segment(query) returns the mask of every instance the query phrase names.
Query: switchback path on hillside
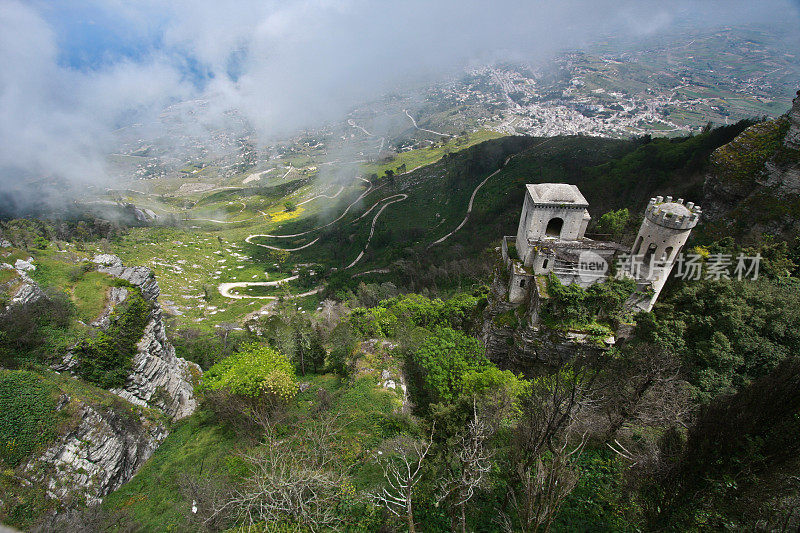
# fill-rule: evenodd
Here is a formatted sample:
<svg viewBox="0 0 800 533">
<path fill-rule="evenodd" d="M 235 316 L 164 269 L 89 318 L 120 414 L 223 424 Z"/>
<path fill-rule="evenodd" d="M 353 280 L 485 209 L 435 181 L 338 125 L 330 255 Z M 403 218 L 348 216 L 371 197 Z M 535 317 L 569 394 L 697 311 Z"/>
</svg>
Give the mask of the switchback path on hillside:
<svg viewBox="0 0 800 533">
<path fill-rule="evenodd" d="M 418 126 L 416 121 L 410 114 L 407 109 L 403 110 L 410 120 L 412 121 L 414 128 L 418 129 L 418 130 L 427 132 L 442 136 L 450 137 L 454 137 L 453 135 L 423 128 Z"/>
<path fill-rule="evenodd" d="M 472 211 L 475 198 L 478 192 L 488 180 L 497 174 L 506 167 L 509 162 L 516 156 L 516 154 L 506 158 L 502 166 L 488 176 L 481 182 L 477 185 L 472 194 L 469 201 L 466 215 L 460 224 L 452 231 L 441 238 L 429 244 L 426 248 L 427 249 L 443 242 L 461 229 L 467 222 Z M 549 138 L 528 149 L 529 150 L 539 147 L 551 140 L 553 138 Z"/>
<path fill-rule="evenodd" d="M 370 232 L 366 243 L 363 250 L 359 254 L 353 262 L 348 265 L 345 269 L 348 269 L 356 265 L 363 257 L 370 243 L 378 219 L 382 212 L 390 205 L 394 203 L 406 200 L 409 195 L 402 193 L 396 195 L 390 196 L 383 199 L 381 201 L 390 199 L 391 198 L 398 198 L 384 204 L 374 217 L 371 226 Z"/>
<path fill-rule="evenodd" d="M 332 196 L 324 194 L 320 194 L 318 195 L 298 203 L 297 205 L 300 206 L 310 202 L 318 198 L 325 198 L 334 199 L 339 196 L 340 193 L 344 191 L 344 187 L 345 186 L 341 185 L 339 191 L 335 194 Z"/>
<path fill-rule="evenodd" d="M 292 238 L 306 235 L 327 227 L 341 220 L 350 210 L 353 206 L 359 202 L 370 193 L 383 187 L 382 185 L 375 187 L 366 179 L 359 177 L 357 178 L 366 182 L 370 185 L 364 193 L 363 193 L 350 204 L 347 207 L 339 217 L 328 223 L 300 233 L 285 235 L 263 234 L 257 234 L 249 235 L 245 240 L 247 243 L 259 246 L 267 246 L 258 243 L 254 243 L 250 240 L 257 237 L 278 238 Z"/>
<path fill-rule="evenodd" d="M 461 223 L 452 231 L 441 238 L 429 244 L 426 248 L 430 248 L 435 245 L 442 243 L 458 231 L 467 223 L 472 210 L 475 197 L 477 193 L 484 184 L 503 169 L 510 159 L 510 157 L 506 159 L 506 160 L 503 166 L 492 173 L 488 176 L 474 189 L 469 202 L 467 212 Z"/>
<path fill-rule="evenodd" d="M 246 295 L 234 294 L 229 291 L 235 288 L 243 288 L 255 286 L 260 286 L 275 287 L 298 278 L 298 276 L 291 276 L 291 277 L 276 281 L 270 282 L 238 282 L 224 283 L 219 285 L 219 292 L 224 297 L 234 299 L 243 299 L 247 298 L 258 299 L 276 300 L 282 297 L 292 299 L 313 295 L 321 291 L 323 287 L 319 287 L 303 293 L 280 296 L 266 296 Z"/>
</svg>

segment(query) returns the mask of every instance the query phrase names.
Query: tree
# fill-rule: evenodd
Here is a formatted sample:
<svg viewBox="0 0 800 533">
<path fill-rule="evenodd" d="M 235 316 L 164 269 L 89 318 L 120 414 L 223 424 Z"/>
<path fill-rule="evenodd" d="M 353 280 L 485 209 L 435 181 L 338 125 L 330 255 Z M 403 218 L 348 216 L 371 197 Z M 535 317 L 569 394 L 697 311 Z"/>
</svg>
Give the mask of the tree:
<svg viewBox="0 0 800 533">
<path fill-rule="evenodd" d="M 251 468 L 250 473 L 215 510 L 214 515 L 229 514 L 239 526 L 248 529 L 263 523 L 272 524 L 294 522 L 312 531 L 331 530 L 337 529 L 342 519 L 338 509 L 346 494 L 343 488 L 349 485 L 347 471 L 336 463 L 335 444 L 340 438 L 341 429 L 336 418 L 325 418 L 301 427 L 299 431 L 284 438 L 278 438 L 274 432 L 267 435 L 267 441 L 253 452 L 242 455 Z"/>
<path fill-rule="evenodd" d="M 416 533 L 413 511 L 413 499 L 414 489 L 420 481 L 423 473 L 422 466 L 430 451 L 433 441 L 433 427 L 428 441 L 401 437 L 394 440 L 389 447 L 390 456 L 383 456 L 380 460 L 386 485 L 378 492 L 372 494 L 372 499 L 378 504 L 384 507 L 396 516 L 405 518 L 410 533 Z"/>
<path fill-rule="evenodd" d="M 385 172 L 385 177 L 389 183 L 390 187 L 394 188 L 396 184 L 395 177 L 395 173 L 392 169 L 387 169 Z"/>
<path fill-rule="evenodd" d="M 628 208 L 624 208 L 616 211 L 609 211 L 601 216 L 597 224 L 596 231 L 602 234 L 609 234 L 613 239 L 617 239 L 621 236 L 627 225 L 630 219 L 630 214 Z"/>
<path fill-rule="evenodd" d="M 689 397 L 689 384 L 681 378 L 680 363 L 674 355 L 660 346 L 644 343 L 635 343 L 626 347 L 613 359 L 605 370 L 602 384 L 604 399 L 604 408 L 608 421 L 607 440 L 612 441 L 622 427 L 628 424 L 643 426 L 670 427 L 676 426 L 687 427 L 692 410 L 692 406 Z M 630 456 L 629 452 L 622 455 Z"/>
<path fill-rule="evenodd" d="M 437 504 L 448 499 L 458 513 L 459 526 L 462 533 L 466 533 L 466 516 L 465 511 L 466 505 L 473 497 L 477 489 L 485 485 L 492 466 L 492 452 L 487 445 L 487 441 L 494 433 L 493 427 L 478 412 L 477 404 L 473 401 L 473 417 L 468 424 L 466 429 L 456 437 L 455 442 L 451 449 L 454 460 L 445 478 L 440 485 L 440 494 L 437 500 Z"/>
<path fill-rule="evenodd" d="M 585 433 L 576 437 L 577 430 L 576 417 L 583 408 L 591 390 L 596 375 L 585 367 L 565 366 L 554 373 L 533 379 L 530 393 L 523 400 L 521 419 L 513 431 L 511 455 L 511 474 L 514 481 L 509 487 L 509 498 L 516 511 L 517 529 L 524 532 L 535 531 L 542 527 L 547 530 L 555 519 L 563 502 L 577 484 L 581 473 L 576 464 L 585 444 Z"/>
<path fill-rule="evenodd" d="M 468 336 L 461 332 L 447 327 L 438 327 L 412 355 L 412 361 L 419 377 L 423 383 L 423 402 L 426 398 L 429 404 L 440 401 L 453 402 L 462 392 L 462 377 L 471 370 L 480 370 L 490 365 L 478 340 Z"/>
<path fill-rule="evenodd" d="M 288 212 L 292 212 L 296 210 L 297 208 L 297 204 L 292 201 L 288 200 L 284 202 L 285 211 Z"/>
<path fill-rule="evenodd" d="M 323 344 L 322 345 L 321 333 L 317 328 L 313 328 L 310 339 L 309 354 L 309 360 L 313 367 L 314 373 L 317 373 L 324 365 L 327 352 Z"/>
<path fill-rule="evenodd" d="M 293 398 L 298 389 L 296 378 L 292 366 L 287 357 L 268 346 L 252 343 L 245 346 L 238 352 L 212 366 L 203 376 L 203 389 L 213 391 L 223 389 L 230 393 L 257 401 L 280 402 L 287 402 Z"/>
</svg>

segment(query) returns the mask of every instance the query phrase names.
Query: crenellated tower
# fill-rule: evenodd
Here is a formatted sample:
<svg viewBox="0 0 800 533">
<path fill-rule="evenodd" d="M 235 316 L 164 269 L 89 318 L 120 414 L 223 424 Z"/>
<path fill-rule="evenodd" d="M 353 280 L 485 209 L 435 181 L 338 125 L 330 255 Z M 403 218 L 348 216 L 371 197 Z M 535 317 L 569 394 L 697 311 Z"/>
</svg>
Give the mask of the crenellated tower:
<svg viewBox="0 0 800 533">
<path fill-rule="evenodd" d="M 674 201 L 671 196 L 657 196 L 649 201 L 642 224 L 635 241 L 632 254 L 639 269 L 638 276 L 634 272 L 635 277 L 649 279 L 653 293 L 652 297 L 640 304 L 641 309 L 651 310 L 669 276 L 676 261 L 693 229 L 699 221 L 702 214 L 701 208 L 691 202 L 685 202 L 680 198 Z"/>
</svg>

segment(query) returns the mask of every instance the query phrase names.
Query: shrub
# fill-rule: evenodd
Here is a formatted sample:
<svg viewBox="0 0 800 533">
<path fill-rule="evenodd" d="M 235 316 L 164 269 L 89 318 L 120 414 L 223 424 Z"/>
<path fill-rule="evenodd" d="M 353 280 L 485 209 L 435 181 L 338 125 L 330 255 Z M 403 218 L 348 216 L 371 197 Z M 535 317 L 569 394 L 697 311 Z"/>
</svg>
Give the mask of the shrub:
<svg viewBox="0 0 800 533">
<path fill-rule="evenodd" d="M 202 389 L 210 391 L 224 390 L 232 394 L 255 400 L 261 399 L 282 402 L 288 402 L 297 394 L 298 386 L 293 366 L 288 357 L 267 346 L 253 343 L 243 346 L 242 350 L 213 365 L 203 376 Z"/>
<path fill-rule="evenodd" d="M 45 384 L 37 374 L 27 371 L 0 371 L 0 459 L 10 466 L 15 467 L 32 453 L 36 447 L 45 443 L 55 435 L 55 423 L 56 403 L 53 396 L 54 387 Z"/>
<path fill-rule="evenodd" d="M 610 234 L 614 238 L 618 238 L 623 232 L 630 219 L 630 214 L 628 208 L 624 208 L 616 211 L 610 211 L 602 215 L 599 220 L 596 227 L 596 232 L 603 234 Z"/>
<path fill-rule="evenodd" d="M 425 340 L 419 348 L 412 353 L 412 359 L 418 373 L 424 384 L 430 403 L 440 401 L 453 402 L 462 393 L 462 381 L 465 374 L 472 371 L 479 371 L 492 365 L 485 356 L 479 341 L 459 331 L 449 328 L 438 328 L 432 335 Z"/>
<path fill-rule="evenodd" d="M 24 360 L 44 362 L 47 357 L 53 355 L 47 351 L 47 342 L 64 333 L 76 308 L 64 292 L 48 291 L 48 298 L 24 305 L 12 306 L 0 315 L 0 365 L 15 366 Z"/>
<path fill-rule="evenodd" d="M 483 296 L 479 295 L 459 294 L 445 301 L 438 298 L 431 299 L 419 294 L 412 293 L 383 300 L 379 306 L 368 308 L 361 307 L 354 309 L 351 318 L 353 325 L 362 335 L 370 337 L 395 336 L 399 326 L 403 323 L 425 328 L 448 327 L 467 329 Z"/>
<path fill-rule="evenodd" d="M 137 350 L 136 345 L 142 336 L 149 317 L 150 305 L 141 295 L 138 290 L 133 290 L 126 300 L 116 307 L 110 317 L 110 325 L 107 330 L 99 333 L 93 338 L 86 338 L 77 345 L 74 350 L 79 362 L 77 373 L 86 380 L 105 388 L 121 387 L 132 370 L 133 358 Z"/>
<path fill-rule="evenodd" d="M 636 284 L 634 280 L 626 279 L 609 278 L 601 283 L 595 283 L 585 290 L 578 284 L 563 285 L 554 274 L 550 274 L 548 281 L 548 293 L 550 297 L 544 307 L 543 315 L 548 319 L 569 327 L 582 327 L 596 319 L 601 319 L 613 324 L 622 319 L 624 314 L 624 305 L 628 297 L 636 291 Z"/>
</svg>

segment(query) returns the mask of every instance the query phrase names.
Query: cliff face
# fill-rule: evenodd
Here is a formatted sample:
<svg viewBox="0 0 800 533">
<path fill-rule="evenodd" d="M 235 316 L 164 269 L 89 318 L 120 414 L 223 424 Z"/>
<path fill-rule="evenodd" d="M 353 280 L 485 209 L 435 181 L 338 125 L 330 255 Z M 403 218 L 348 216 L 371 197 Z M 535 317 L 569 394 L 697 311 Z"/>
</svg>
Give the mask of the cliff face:
<svg viewBox="0 0 800 533">
<path fill-rule="evenodd" d="M 70 422 L 61 428 L 62 432 L 42 454 L 29 460 L 22 470 L 24 478 L 41 486 L 49 496 L 62 502 L 83 501 L 90 504 L 95 503 L 130 479 L 167 436 L 169 421 L 183 418 L 193 413 L 197 406 L 193 388 L 202 373 L 198 366 L 176 356 L 174 348 L 167 338 L 161 309 L 158 303 L 159 288 L 152 271 L 142 267 L 125 267 L 117 256 L 101 254 L 93 259 L 98 271 L 126 281 L 136 288 L 151 305 L 145 328 L 133 359 L 133 369 L 122 388 L 106 391 L 75 379 L 63 395 L 58 408 Z M 7 306 L 27 305 L 48 297 L 27 273 L 36 266 L 2 264 L 2 268 L 15 270 L 13 281 L 14 294 Z M 111 312 L 134 292 L 131 287 L 110 287 L 107 297 L 105 311 L 89 325 L 101 329 L 109 328 Z M 74 356 L 68 355 L 62 363 L 53 366 L 58 371 L 71 371 L 78 364 Z"/>
<path fill-rule="evenodd" d="M 49 496 L 64 503 L 76 498 L 88 505 L 99 503 L 102 498 L 128 481 L 168 435 L 164 421 L 145 417 L 122 406 L 115 408 L 102 408 L 66 397 L 62 401 L 73 401 L 77 407 L 78 426 L 62 436 L 39 457 L 29 462 L 26 469 L 30 476 L 44 484 Z"/>
<path fill-rule="evenodd" d="M 500 275 L 496 275 L 489 297 L 489 303 L 484 311 L 481 338 L 488 358 L 503 368 L 525 373 L 534 372 L 542 365 L 560 365 L 576 357 L 583 356 L 596 356 L 608 350 L 606 346 L 601 346 L 593 342 L 588 335 L 580 333 L 556 331 L 539 324 L 532 326 L 528 323 L 529 311 L 522 306 L 508 302 L 506 284 Z"/>
<path fill-rule="evenodd" d="M 800 229 L 800 95 L 797 96 L 790 112 L 780 118 L 751 126 L 730 143 L 717 149 L 711 156 L 711 168 L 704 184 L 704 213 L 709 223 L 707 229 L 713 235 L 757 238 L 761 234 L 796 234 Z"/>
<path fill-rule="evenodd" d="M 791 124 L 788 132 L 785 138 L 785 147 L 796 150 L 800 150 L 800 91 L 798 91 L 797 96 L 793 101 L 793 106 L 788 115 L 788 118 Z"/>
</svg>

